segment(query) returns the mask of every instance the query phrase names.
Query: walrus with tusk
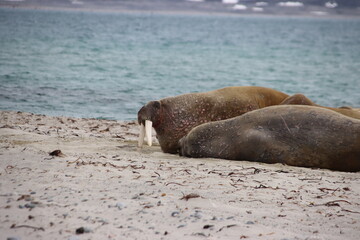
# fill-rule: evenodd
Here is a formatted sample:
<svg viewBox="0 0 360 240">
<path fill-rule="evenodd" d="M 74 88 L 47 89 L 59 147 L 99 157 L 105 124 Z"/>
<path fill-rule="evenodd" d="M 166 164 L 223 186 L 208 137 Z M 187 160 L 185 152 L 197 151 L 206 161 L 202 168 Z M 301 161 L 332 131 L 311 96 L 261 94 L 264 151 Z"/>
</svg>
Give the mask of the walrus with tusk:
<svg viewBox="0 0 360 240">
<path fill-rule="evenodd" d="M 281 163 L 294 166 L 318 168 L 324 168 L 341 171 L 360 171 L 360 120 L 342 115 L 334 111 L 319 107 L 294 105 L 278 105 L 256 110 L 235 118 L 203 124 L 194 128 L 180 140 L 179 155 L 198 158 L 204 157 L 251 161 L 269 163 Z"/>
<path fill-rule="evenodd" d="M 178 141 L 192 129 L 197 126 L 204 123 L 226 119 L 241 115 L 250 111 L 278 104 L 288 97 L 288 95 L 279 91 L 268 88 L 252 86 L 242 86 L 238 87 L 228 87 L 212 91 L 200 93 L 191 93 L 149 102 L 138 111 L 138 122 L 140 125 L 140 134 L 138 144 L 141 148 L 146 135 L 148 145 L 151 146 L 152 142 L 152 127 L 155 129 L 162 151 L 166 153 L 177 153 L 178 149 Z"/>
</svg>

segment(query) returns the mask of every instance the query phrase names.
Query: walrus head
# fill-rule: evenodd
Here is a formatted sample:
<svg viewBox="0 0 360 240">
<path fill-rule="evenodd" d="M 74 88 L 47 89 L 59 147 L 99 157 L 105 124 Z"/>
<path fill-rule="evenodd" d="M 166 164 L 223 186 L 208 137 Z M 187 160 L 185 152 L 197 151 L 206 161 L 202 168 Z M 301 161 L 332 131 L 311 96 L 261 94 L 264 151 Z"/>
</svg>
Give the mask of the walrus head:
<svg viewBox="0 0 360 240">
<path fill-rule="evenodd" d="M 145 136 L 146 136 L 148 145 L 151 146 L 152 144 L 152 126 L 157 127 L 160 123 L 160 115 L 161 103 L 158 101 L 151 101 L 148 103 L 139 110 L 138 115 L 138 122 L 140 126 L 140 133 L 138 141 L 138 147 L 142 147 Z"/>
</svg>

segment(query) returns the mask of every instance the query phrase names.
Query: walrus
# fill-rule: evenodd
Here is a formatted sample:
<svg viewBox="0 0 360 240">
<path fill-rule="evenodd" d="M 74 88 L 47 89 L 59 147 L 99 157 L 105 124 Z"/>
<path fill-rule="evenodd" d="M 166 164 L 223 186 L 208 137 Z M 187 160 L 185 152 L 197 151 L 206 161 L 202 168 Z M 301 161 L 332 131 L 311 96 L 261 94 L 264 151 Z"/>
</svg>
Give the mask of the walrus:
<svg viewBox="0 0 360 240">
<path fill-rule="evenodd" d="M 288 97 L 278 105 L 303 105 L 316 106 L 324 108 L 335 111 L 342 114 L 353 118 L 360 119 L 360 111 L 357 109 L 352 108 L 348 106 L 345 106 L 337 108 L 323 106 L 316 104 L 304 95 L 299 93 L 293 95 Z"/>
<path fill-rule="evenodd" d="M 138 113 L 138 122 L 140 125 L 139 148 L 142 146 L 145 135 L 147 135 L 148 145 L 152 145 L 151 134 L 152 127 L 155 129 L 162 151 L 166 153 L 177 153 L 178 147 L 178 141 L 192 129 L 196 126 L 206 122 L 222 120 L 238 116 L 250 111 L 278 104 L 284 100 L 288 95 L 279 91 L 268 88 L 252 86 L 242 86 L 238 87 L 229 87 L 202 93 L 192 93 L 166 98 L 156 101 L 151 101 L 141 108 Z"/>
<path fill-rule="evenodd" d="M 198 158 L 205 157 L 262 162 L 267 163 L 281 163 L 293 166 L 317 168 L 323 168 L 341 171 L 360 171 L 360 120 L 348 117 L 331 110 L 312 106 L 290 105 L 277 105 L 249 112 L 241 116 L 225 120 L 207 123 L 197 126 L 181 139 L 179 152 L 181 156 Z"/>
</svg>

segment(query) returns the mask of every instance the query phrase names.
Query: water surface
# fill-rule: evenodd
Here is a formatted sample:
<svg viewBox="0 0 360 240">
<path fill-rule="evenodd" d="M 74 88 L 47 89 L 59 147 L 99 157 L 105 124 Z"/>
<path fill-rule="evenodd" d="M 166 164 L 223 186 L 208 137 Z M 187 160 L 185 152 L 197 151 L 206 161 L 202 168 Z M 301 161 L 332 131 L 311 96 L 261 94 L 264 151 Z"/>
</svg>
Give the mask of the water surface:
<svg viewBox="0 0 360 240">
<path fill-rule="evenodd" d="M 225 16 L 109 13 L 7 9 L 0 9 L 0 109 L 24 111 L 53 115 L 103 118 L 123 120 L 136 119 L 137 110 L 148 101 L 184 93 L 206 91 L 228 86 L 249 85 L 271 87 L 290 94 L 301 92 L 317 103 L 330 106 L 339 106 L 348 105 L 360 108 L 360 19 L 328 19 L 310 18 Z"/>
</svg>

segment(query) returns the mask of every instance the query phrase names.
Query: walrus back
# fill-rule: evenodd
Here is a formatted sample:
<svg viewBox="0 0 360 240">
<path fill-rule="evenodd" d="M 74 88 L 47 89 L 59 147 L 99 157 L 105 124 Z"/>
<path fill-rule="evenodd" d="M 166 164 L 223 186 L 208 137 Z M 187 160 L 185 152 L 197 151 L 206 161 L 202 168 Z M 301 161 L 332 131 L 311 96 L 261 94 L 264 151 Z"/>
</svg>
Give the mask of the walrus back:
<svg viewBox="0 0 360 240">
<path fill-rule="evenodd" d="M 221 121 L 204 124 L 193 129 L 186 137 L 181 140 L 181 154 L 190 157 L 211 157 L 229 159 L 255 161 L 269 163 L 282 163 L 295 166 L 322 168 L 344 171 L 360 171 L 360 120 L 348 117 L 331 110 L 312 106 L 288 105 L 272 106 L 250 112 L 238 117 Z"/>
<path fill-rule="evenodd" d="M 267 126 L 261 130 L 257 129 L 257 131 L 262 131 L 262 135 L 271 136 L 271 139 L 267 139 L 261 142 L 257 155 L 253 156 L 254 160 L 268 163 L 280 162 L 295 166 L 316 167 L 347 171 L 360 171 L 360 120 L 355 119 L 330 110 L 317 107 L 305 106 L 276 106 L 262 109 L 243 115 L 244 119 L 248 118 L 249 121 L 256 121 L 258 126 Z M 240 122 L 244 124 L 244 120 Z"/>
</svg>

